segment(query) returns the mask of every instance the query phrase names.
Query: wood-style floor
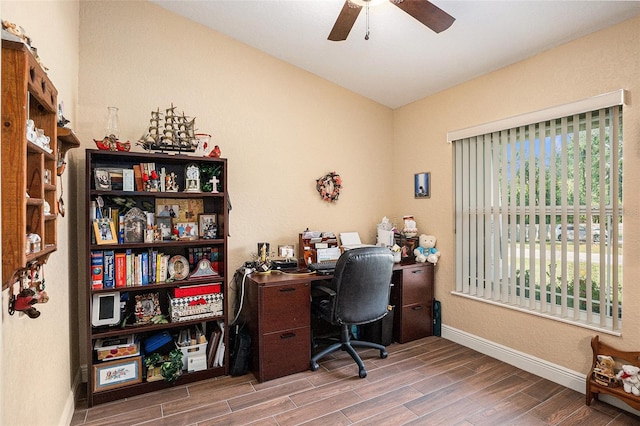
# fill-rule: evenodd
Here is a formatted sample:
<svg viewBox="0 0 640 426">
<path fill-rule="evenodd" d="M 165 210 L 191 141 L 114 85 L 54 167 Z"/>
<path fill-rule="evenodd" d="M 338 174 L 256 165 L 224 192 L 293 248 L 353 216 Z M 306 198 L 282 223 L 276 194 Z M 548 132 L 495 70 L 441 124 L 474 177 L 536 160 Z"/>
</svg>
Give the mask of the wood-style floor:
<svg viewBox="0 0 640 426">
<path fill-rule="evenodd" d="M 80 401 L 70 425 L 244 425 L 248 424 L 263 425 L 398 425 L 409 424 L 432 425 L 639 425 L 640 418 L 605 403 L 594 401 L 590 407 L 586 406 L 584 395 L 439 337 L 430 337 L 405 344 L 393 344 L 388 347 L 389 357 L 381 360 L 376 350 L 361 351 L 369 375 L 364 379 L 357 378 L 357 367 L 345 352 L 336 352 L 334 356 L 325 358 L 317 372 L 308 371 L 259 384 L 252 375 L 218 378 L 97 406 L 87 409 L 85 401 Z"/>
</svg>

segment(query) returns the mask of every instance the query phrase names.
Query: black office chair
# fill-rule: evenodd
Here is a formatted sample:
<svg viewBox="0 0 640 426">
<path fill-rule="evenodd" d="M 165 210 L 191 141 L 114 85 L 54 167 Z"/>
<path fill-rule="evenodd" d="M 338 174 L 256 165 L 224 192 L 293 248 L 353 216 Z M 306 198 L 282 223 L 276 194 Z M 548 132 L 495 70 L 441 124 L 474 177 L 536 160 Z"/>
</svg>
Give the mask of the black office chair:
<svg viewBox="0 0 640 426">
<path fill-rule="evenodd" d="M 338 349 L 347 351 L 359 366 L 359 377 L 366 378 L 367 372 L 362 361 L 353 346 L 380 349 L 380 357 L 384 359 L 388 355 L 384 346 L 376 343 L 355 340 L 351 340 L 350 326 L 371 323 L 384 317 L 388 313 L 388 309 L 393 263 L 393 258 L 389 249 L 382 247 L 363 247 L 349 250 L 343 253 L 337 261 L 333 279 L 325 285 L 315 285 L 312 289 L 312 298 L 311 307 L 312 313 L 334 325 L 340 326 L 341 332 L 340 341 L 326 348 L 311 358 L 310 367 L 313 372 L 319 368 L 318 360 Z"/>
</svg>

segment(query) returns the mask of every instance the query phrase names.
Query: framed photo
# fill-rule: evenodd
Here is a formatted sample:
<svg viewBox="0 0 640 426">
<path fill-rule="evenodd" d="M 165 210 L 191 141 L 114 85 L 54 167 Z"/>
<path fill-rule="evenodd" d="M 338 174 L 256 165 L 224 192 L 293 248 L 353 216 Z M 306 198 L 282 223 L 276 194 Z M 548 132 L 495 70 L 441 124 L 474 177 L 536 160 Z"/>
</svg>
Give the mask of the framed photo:
<svg viewBox="0 0 640 426">
<path fill-rule="evenodd" d="M 164 216 L 166 210 L 165 206 L 169 205 L 169 210 L 173 210 L 174 216 L 178 222 L 197 222 L 199 213 L 204 213 L 204 208 L 203 199 L 199 198 L 200 199 L 164 199 L 158 198 L 156 201 L 156 216 Z"/>
<path fill-rule="evenodd" d="M 294 245 L 279 245 L 278 248 L 278 256 L 286 259 L 295 257 L 294 256 L 295 251 L 294 249 Z"/>
<path fill-rule="evenodd" d="M 111 178 L 110 171 L 107 169 L 99 168 L 94 169 L 95 188 L 96 190 L 111 191 Z"/>
<path fill-rule="evenodd" d="M 177 229 L 179 239 L 183 239 L 188 240 L 198 239 L 198 224 L 195 222 L 175 222 L 175 229 Z"/>
<path fill-rule="evenodd" d="M 114 223 L 108 218 L 95 219 L 93 225 L 95 236 L 96 242 L 98 245 L 109 244 L 117 244 L 117 235 Z"/>
<path fill-rule="evenodd" d="M 152 318 L 162 314 L 160 307 L 159 295 L 156 291 L 156 293 L 139 294 L 135 296 L 135 309 L 134 313 L 136 320 L 136 324 L 146 324 L 150 323 Z"/>
<path fill-rule="evenodd" d="M 185 257 L 180 255 L 177 255 L 170 258 L 168 262 L 168 269 L 169 277 L 174 280 L 182 280 L 186 278 L 189 274 L 190 270 L 188 261 Z"/>
<path fill-rule="evenodd" d="M 93 392 L 103 391 L 120 387 L 131 384 L 142 383 L 141 364 L 141 357 L 137 356 L 109 362 L 94 364 L 93 369 Z"/>
<path fill-rule="evenodd" d="M 199 234 L 198 234 L 201 238 L 208 239 L 217 239 L 217 214 L 199 214 L 198 218 Z"/>
<path fill-rule="evenodd" d="M 425 172 L 423 173 L 416 173 L 414 177 L 414 190 L 415 198 L 430 198 L 430 172 Z"/>
<path fill-rule="evenodd" d="M 165 241 L 171 240 L 173 227 L 173 219 L 169 216 L 156 216 L 156 225 L 161 239 Z"/>
<path fill-rule="evenodd" d="M 157 217 L 162 217 L 177 218 L 179 211 L 179 204 L 164 204 L 156 203 L 156 213 Z M 171 202 L 175 200 L 164 200 L 162 201 Z"/>
</svg>

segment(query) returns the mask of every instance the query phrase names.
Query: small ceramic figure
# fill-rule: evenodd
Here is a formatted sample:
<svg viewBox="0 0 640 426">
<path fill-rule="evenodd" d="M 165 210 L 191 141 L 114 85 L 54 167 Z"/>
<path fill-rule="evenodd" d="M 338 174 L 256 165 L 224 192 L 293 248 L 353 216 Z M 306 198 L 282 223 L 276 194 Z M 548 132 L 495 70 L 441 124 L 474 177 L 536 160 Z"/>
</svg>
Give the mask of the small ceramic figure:
<svg viewBox="0 0 640 426">
<path fill-rule="evenodd" d="M 36 135 L 35 125 L 34 121 L 32 119 L 28 119 L 27 121 L 26 128 L 26 136 L 27 140 L 33 143 L 36 143 L 37 133 Z"/>
</svg>

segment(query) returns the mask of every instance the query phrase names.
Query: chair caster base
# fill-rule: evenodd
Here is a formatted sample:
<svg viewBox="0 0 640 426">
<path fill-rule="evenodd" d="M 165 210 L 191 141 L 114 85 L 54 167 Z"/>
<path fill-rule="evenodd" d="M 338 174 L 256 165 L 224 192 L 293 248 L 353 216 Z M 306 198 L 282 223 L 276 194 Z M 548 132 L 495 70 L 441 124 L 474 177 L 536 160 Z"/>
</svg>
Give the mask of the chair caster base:
<svg viewBox="0 0 640 426">
<path fill-rule="evenodd" d="M 311 371 L 317 371 L 319 367 L 319 364 L 316 362 L 312 362 L 311 361 L 310 366 Z"/>
<path fill-rule="evenodd" d="M 380 358 L 382 359 L 386 359 L 388 356 L 388 352 L 385 350 L 380 350 Z"/>
<path fill-rule="evenodd" d="M 359 371 L 359 377 L 362 378 L 366 378 L 367 376 L 367 372 L 365 368 L 360 368 Z"/>
</svg>

